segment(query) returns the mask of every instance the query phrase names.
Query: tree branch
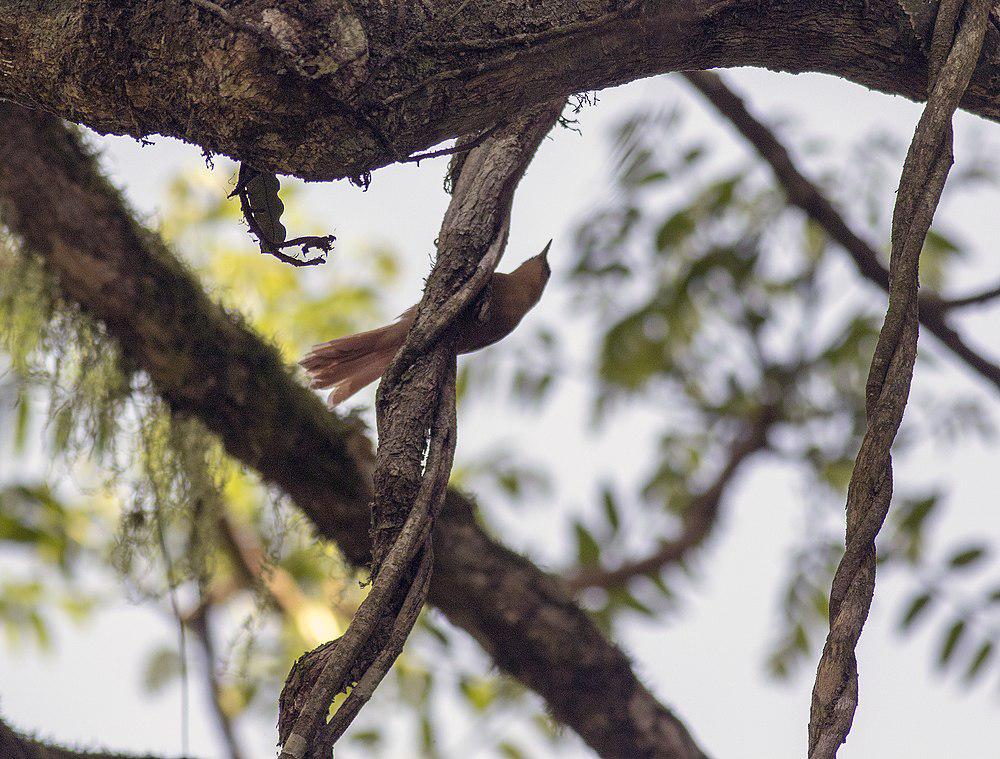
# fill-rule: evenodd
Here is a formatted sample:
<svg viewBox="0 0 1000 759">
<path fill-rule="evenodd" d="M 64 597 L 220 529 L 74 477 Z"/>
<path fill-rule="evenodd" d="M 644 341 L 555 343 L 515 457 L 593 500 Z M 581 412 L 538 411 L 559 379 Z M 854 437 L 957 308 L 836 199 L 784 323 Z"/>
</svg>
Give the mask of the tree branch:
<svg viewBox="0 0 1000 759">
<path fill-rule="evenodd" d="M 320 180 L 358 176 L 450 138 L 479 133 L 511 113 L 578 92 L 602 88 L 669 71 L 755 65 L 790 72 L 816 71 L 833 74 L 877 90 L 922 100 L 926 97 L 927 64 L 923 13 L 903 11 L 921 4 L 882 0 L 831 5 L 795 0 L 762 4 L 757 0 L 633 1 L 489 0 L 437 3 L 429 13 L 422 4 L 406 3 L 390 9 L 380 0 L 324 0 L 263 9 L 253 0 L 227 1 L 224 19 L 205 2 L 145 0 L 85 0 L 72 6 L 11 0 L 0 21 L 0 97 L 40 107 L 104 133 L 174 136 L 265 170 Z M 1000 117 L 1000 35 L 992 28 L 984 56 L 962 105 L 992 120 Z"/>
<path fill-rule="evenodd" d="M 358 426 L 327 412 L 319 398 L 293 380 L 274 350 L 208 298 L 156 236 L 139 227 L 75 136 L 53 117 L 0 102 L 0 203 L 5 221 L 31 249 L 40 253 L 57 276 L 64 295 L 98 320 L 121 345 L 128 361 L 144 371 L 175 413 L 197 417 L 224 442 L 227 452 L 288 493 L 324 537 L 337 542 L 350 562 L 363 566 L 370 561 L 369 525 L 373 459 L 370 445 Z M 603 637 L 585 613 L 572 603 L 560 581 L 491 540 L 475 522 L 472 502 L 450 489 L 433 534 L 437 550 L 429 598 L 455 624 L 472 633 L 501 669 L 542 695 L 555 718 L 575 730 L 600 755 L 610 757 L 703 757 L 684 725 L 638 681 L 625 655 Z"/>
<path fill-rule="evenodd" d="M 682 561 L 692 549 L 702 545 L 716 525 L 723 496 L 742 465 L 755 454 L 768 448 L 768 432 L 778 420 L 777 408 L 766 407 L 740 431 L 730 449 L 728 459 L 712 484 L 705 490 L 693 496 L 683 512 L 680 531 L 676 538 L 662 541 L 658 548 L 645 557 L 624 562 L 613 568 L 585 567 L 579 569 L 567 578 L 567 583 L 574 595 L 587 588 L 612 588 L 625 586 L 632 578 L 659 573 L 669 565 Z"/>
<path fill-rule="evenodd" d="M 860 273 L 884 291 L 889 293 L 889 271 L 881 263 L 874 247 L 856 233 L 820 189 L 799 170 L 785 147 L 772 131 L 749 111 L 741 98 L 733 92 L 716 73 L 688 71 L 682 74 L 740 133 L 771 167 L 777 180 L 785 190 L 789 203 L 801 209 L 850 255 Z M 995 386 L 1000 388 L 1000 367 L 969 346 L 965 339 L 947 323 L 946 312 L 952 305 L 935 296 L 920 295 L 919 321 L 963 362 Z"/>
<path fill-rule="evenodd" d="M 208 696 L 219 732 L 226 748 L 228 759 L 242 759 L 245 755 L 240 747 L 232 717 L 226 711 L 222 702 L 222 688 L 216 670 L 216 649 L 214 636 L 211 626 L 211 602 L 201 602 L 198 607 L 197 614 L 186 619 L 178 619 L 183 624 L 187 624 L 194 632 L 202 653 Z"/>
<path fill-rule="evenodd" d="M 961 297 L 949 298 L 939 298 L 940 308 L 944 310 L 950 310 L 972 306 L 985 305 L 995 300 L 1000 297 L 1000 284 L 998 286 L 976 293 Z"/>
</svg>

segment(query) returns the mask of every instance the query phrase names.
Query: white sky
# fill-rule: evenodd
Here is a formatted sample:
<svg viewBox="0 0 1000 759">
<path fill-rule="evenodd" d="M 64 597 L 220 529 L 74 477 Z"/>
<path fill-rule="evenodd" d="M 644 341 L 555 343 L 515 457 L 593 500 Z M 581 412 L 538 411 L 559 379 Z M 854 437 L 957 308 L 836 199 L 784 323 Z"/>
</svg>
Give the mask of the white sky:
<svg viewBox="0 0 1000 759">
<path fill-rule="evenodd" d="M 696 562 L 696 581 L 686 583 L 684 612 L 660 622 L 629 620 L 618 637 L 644 681 L 681 716 L 710 756 L 770 759 L 803 755 L 812 677 L 811 664 L 789 683 L 773 683 L 764 673 L 765 648 L 774 633 L 781 580 L 787 570 L 789 550 L 809 528 L 804 494 L 791 471 L 779 466 L 756 466 L 742 477 L 730 496 L 721 529 Z M 20 728 L 54 730 L 58 740 L 92 744 L 98 737 L 111 748 L 168 754 L 179 752 L 178 689 L 151 699 L 140 690 L 140 663 L 155 643 L 173 643 L 174 631 L 157 612 L 124 605 L 85 628 L 61 628 L 55 655 L 42 657 L 31 651 L 0 655 L 0 713 Z M 843 758 L 888 757 L 998 757 L 996 674 L 968 693 L 931 666 L 940 624 L 902 640 L 893 630 L 908 584 L 888 574 L 880 578 L 875 604 L 860 645 L 861 705 Z M 557 472 L 557 498 L 511 510 L 500 503 L 485 504 L 514 547 L 529 548 L 533 556 L 555 563 L 566 553 L 567 514 L 588 514 L 597 509 L 592 473 L 638 473 L 648 454 L 635 419 L 613 426 L 599 442 L 584 437 L 586 398 L 582 388 L 566 382 L 557 401 L 537 420 L 518 413 L 490 420 L 503 405 L 476 404 L 462 421 L 459 446 L 468 457 L 502 440 L 552 465 Z M 583 136 L 560 129 L 542 149 L 518 192 L 507 261 L 500 268 L 509 269 L 554 237 L 551 304 L 543 300 L 538 319 L 558 312 L 560 278 L 569 264 L 570 231 L 600 197 L 606 185 L 609 136 L 616 123 L 638 105 L 683 93 L 680 83 L 657 78 L 602 93 L 600 103 L 581 114 Z M 396 249 L 409 268 L 386 310 L 393 314 L 417 300 L 446 199 L 441 187 L 444 160 L 378 171 L 367 194 L 344 183 L 309 187 L 310 208 L 329 217 L 342 247 L 378 240 Z M 791 116 L 796 137 L 818 137 L 831 143 L 831 156 L 873 128 L 889 129 L 906 141 L 920 110 L 915 105 L 820 75 L 790 76 L 743 69 L 729 78 L 748 96 L 754 110 L 772 121 Z M 998 540 L 998 489 L 991 475 L 997 452 L 965 445 L 960 457 L 929 446 L 913 455 L 897 477 L 897 483 L 944 481 L 954 486 L 946 518 L 935 529 L 943 543 L 969 535 Z M 164 139 L 145 149 L 125 138 L 104 139 L 106 165 L 140 210 L 155 215 L 163 181 L 183 165 L 201 161 L 198 150 Z M 944 221 L 978 245 L 978 255 L 960 279 L 964 285 L 995 283 L 1000 267 L 988 246 L 1000 237 L 996 197 L 966 195 L 945 209 Z M 221 755 L 197 678 L 193 680 L 192 754 L 207 758 Z M 977 332 L 976 344 L 1000 358 L 1000 333 L 987 325 L 997 312 L 986 310 L 961 322 Z M 945 370 L 916 380 L 913 397 L 919 401 L 925 381 L 982 393 L 982 385 Z M 686 110 L 695 128 L 720 136 L 730 132 L 694 97 Z M 270 756 L 271 735 L 253 732 L 252 757 Z M 957 153 L 961 165 L 963 137 L 977 120 L 961 115 Z M 587 756 L 590 752 L 575 743 L 565 754 Z M 721 149 L 735 153 L 742 145 L 728 138 Z M 982 124 L 981 131 L 994 136 L 1000 127 Z M 361 755 L 345 746 L 344 757 Z"/>
</svg>

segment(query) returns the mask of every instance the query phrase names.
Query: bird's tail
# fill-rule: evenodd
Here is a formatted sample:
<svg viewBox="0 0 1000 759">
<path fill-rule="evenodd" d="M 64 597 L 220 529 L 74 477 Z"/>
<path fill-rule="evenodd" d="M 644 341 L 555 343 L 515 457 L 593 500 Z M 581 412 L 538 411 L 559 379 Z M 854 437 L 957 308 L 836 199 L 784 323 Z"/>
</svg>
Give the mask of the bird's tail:
<svg viewBox="0 0 1000 759">
<path fill-rule="evenodd" d="M 409 327 L 403 320 L 380 328 L 340 338 L 315 346 L 300 363 L 305 369 L 311 378 L 310 387 L 315 389 L 332 388 L 327 402 L 330 407 L 336 406 L 381 376 L 403 342 Z"/>
</svg>

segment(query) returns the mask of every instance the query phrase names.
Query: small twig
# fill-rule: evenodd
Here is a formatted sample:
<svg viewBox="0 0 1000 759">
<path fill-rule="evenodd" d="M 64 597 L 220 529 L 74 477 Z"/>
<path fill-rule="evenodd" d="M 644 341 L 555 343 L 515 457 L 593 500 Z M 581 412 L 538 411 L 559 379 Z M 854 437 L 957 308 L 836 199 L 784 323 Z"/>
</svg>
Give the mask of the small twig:
<svg viewBox="0 0 1000 759">
<path fill-rule="evenodd" d="M 947 310 L 962 308 L 969 306 L 984 305 L 993 301 L 1000 297 L 1000 285 L 990 289 L 974 294 L 962 297 L 943 299 L 939 299 L 940 308 Z"/>
<path fill-rule="evenodd" d="M 492 134 L 497 130 L 500 124 L 497 124 L 469 140 L 458 143 L 451 147 L 434 151 L 430 151 L 412 155 L 399 161 L 401 163 L 418 163 L 423 160 L 444 156 L 456 155 L 466 153 L 479 146 Z"/>
</svg>

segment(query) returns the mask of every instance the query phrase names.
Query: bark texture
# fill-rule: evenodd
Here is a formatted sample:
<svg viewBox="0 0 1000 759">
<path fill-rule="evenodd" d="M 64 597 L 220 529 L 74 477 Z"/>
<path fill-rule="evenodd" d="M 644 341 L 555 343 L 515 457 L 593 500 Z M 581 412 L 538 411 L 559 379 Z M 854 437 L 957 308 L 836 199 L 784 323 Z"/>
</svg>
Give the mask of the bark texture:
<svg viewBox="0 0 1000 759">
<path fill-rule="evenodd" d="M 881 91 L 924 100 L 927 80 L 926 32 L 928 8 L 918 0 L 847 0 L 835 3 L 745 0 L 445 0 L 405 3 L 380 0 L 230 0 L 221 15 L 202 0 L 7 0 L 0 22 L 0 97 L 39 107 L 103 133 L 174 136 L 267 170 L 320 180 L 359 176 L 451 137 L 469 135 L 494 126 L 512 112 L 581 91 L 598 89 L 669 71 L 752 65 L 790 72 L 816 71 L 833 74 Z M 961 105 L 988 118 L 1000 119 L 1000 34 L 991 20 L 983 56 Z"/>
<path fill-rule="evenodd" d="M 121 344 L 133 366 L 146 372 L 175 413 L 196 416 L 218 435 L 229 452 L 289 494 L 325 538 L 336 541 L 351 561 L 362 566 L 370 561 L 369 527 L 373 456 L 363 431 L 327 412 L 319 398 L 294 381 L 271 347 L 210 300 L 159 239 L 138 225 L 74 135 L 55 118 L 0 101 L 0 206 L 5 222 L 52 267 L 67 298 L 100 321 Z M 572 602 L 562 583 L 489 538 L 475 522 L 472 502 L 451 490 L 433 535 L 436 551 L 430 599 L 455 624 L 472 633 L 502 669 L 540 694 L 556 718 L 576 731 L 598 754 L 608 757 L 704 757 L 683 724 L 638 681 L 626 656 L 604 638 L 588 616 Z"/>
</svg>

